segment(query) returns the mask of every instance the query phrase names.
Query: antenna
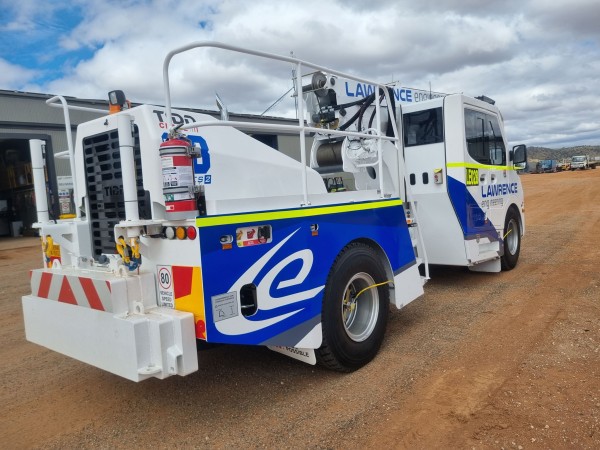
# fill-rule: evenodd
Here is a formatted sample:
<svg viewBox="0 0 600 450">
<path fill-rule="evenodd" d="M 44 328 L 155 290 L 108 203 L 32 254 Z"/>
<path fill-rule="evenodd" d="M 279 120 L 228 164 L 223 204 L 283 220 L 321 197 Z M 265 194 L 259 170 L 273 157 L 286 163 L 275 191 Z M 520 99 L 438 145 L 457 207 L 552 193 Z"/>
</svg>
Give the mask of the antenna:
<svg viewBox="0 0 600 450">
<path fill-rule="evenodd" d="M 294 64 L 292 67 L 292 79 L 293 85 L 292 89 L 294 90 L 294 97 L 296 116 L 296 120 L 298 117 L 298 99 L 297 101 L 298 91 L 296 85 L 296 79 L 297 81 L 296 74 L 296 67 Z M 295 56 L 293 51 L 294 50 L 290 51 L 290 56 L 295 59 Z"/>
<path fill-rule="evenodd" d="M 228 110 L 226 106 L 218 94 L 219 93 L 215 93 L 216 101 L 216 103 L 220 111 L 221 119 L 223 121 L 228 121 Z"/>
<path fill-rule="evenodd" d="M 259 115 L 262 116 L 268 112 L 271 109 L 280 103 L 285 97 L 285 96 L 293 90 L 295 89 L 295 86 L 294 86 L 287 91 L 273 103 L 264 111 Z"/>
</svg>

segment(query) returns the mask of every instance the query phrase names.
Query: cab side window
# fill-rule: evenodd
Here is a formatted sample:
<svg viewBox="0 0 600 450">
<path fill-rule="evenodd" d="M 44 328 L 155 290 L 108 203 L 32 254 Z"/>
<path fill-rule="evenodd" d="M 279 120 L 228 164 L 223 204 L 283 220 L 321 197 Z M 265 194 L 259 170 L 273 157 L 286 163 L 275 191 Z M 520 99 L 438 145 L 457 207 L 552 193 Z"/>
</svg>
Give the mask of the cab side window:
<svg viewBox="0 0 600 450">
<path fill-rule="evenodd" d="M 406 114 L 403 115 L 404 139 L 404 145 L 407 147 L 432 144 L 443 142 L 444 137 L 443 132 L 443 124 L 442 107 L 430 109 Z"/>
<path fill-rule="evenodd" d="M 465 127 L 467 148 L 470 156 L 479 163 L 487 165 L 506 165 L 506 153 L 504 143 L 498 121 L 495 116 L 472 110 L 465 109 Z"/>
<path fill-rule="evenodd" d="M 494 116 L 486 115 L 486 130 L 489 136 L 488 145 L 490 153 L 491 165 L 506 165 L 506 153 L 504 143 L 497 118 Z"/>
</svg>

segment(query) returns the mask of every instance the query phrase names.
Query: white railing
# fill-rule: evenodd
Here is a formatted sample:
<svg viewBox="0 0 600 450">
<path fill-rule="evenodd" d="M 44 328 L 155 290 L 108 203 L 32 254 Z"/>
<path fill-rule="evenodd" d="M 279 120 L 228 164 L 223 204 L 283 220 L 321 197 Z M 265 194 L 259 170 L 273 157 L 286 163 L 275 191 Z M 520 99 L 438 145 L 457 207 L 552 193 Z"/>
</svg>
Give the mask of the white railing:
<svg viewBox="0 0 600 450">
<path fill-rule="evenodd" d="M 78 190 L 76 176 L 74 153 L 70 115 L 68 110 L 77 110 L 98 113 L 104 115 L 109 111 L 100 109 L 69 105 L 63 96 L 57 95 L 45 101 L 49 106 L 63 109 L 63 113 L 66 131 L 67 145 L 67 150 L 69 157 L 71 175 L 73 182 L 73 198 L 79 201 Z M 81 216 L 80 206 L 76 205 L 76 216 L 79 220 Z M 86 211 L 89 211 L 88 205 L 86 203 Z"/>
<path fill-rule="evenodd" d="M 307 181 L 306 145 L 305 138 L 306 132 L 337 136 L 354 137 L 370 139 L 377 138 L 378 159 L 379 177 L 379 188 L 380 196 L 384 198 L 384 177 L 382 151 L 382 141 L 386 140 L 391 142 L 396 147 L 398 156 L 402 161 L 400 187 L 401 181 L 407 179 L 399 132 L 396 121 L 392 118 L 396 117 L 389 94 L 388 86 L 293 57 L 280 55 L 234 46 L 219 42 L 209 41 L 198 41 L 175 49 L 166 54 L 163 65 L 163 78 L 165 94 L 165 103 L 167 124 L 172 124 L 171 101 L 169 73 L 169 65 L 174 56 L 193 49 L 202 48 L 215 48 L 293 64 L 295 66 L 297 101 L 297 109 L 298 125 L 284 125 L 217 120 L 190 123 L 182 126 L 171 125 L 170 131 L 212 126 L 230 126 L 242 130 L 247 129 L 280 132 L 298 132 L 300 141 L 300 158 L 303 168 L 302 178 L 303 200 L 303 206 L 309 205 Z M 304 120 L 304 101 L 302 93 L 302 67 L 312 69 L 370 85 L 375 87 L 375 120 L 377 124 L 377 135 L 371 133 L 333 130 L 306 126 Z M 417 207 L 409 183 L 404 183 L 406 200 L 411 202 L 411 209 L 417 223 L 417 233 L 422 253 L 422 261 L 425 267 L 426 279 L 429 279 L 429 267 L 422 232 L 419 226 Z M 381 103 L 377 97 L 381 89 L 383 93 L 385 102 L 387 107 L 389 120 L 393 130 L 393 137 L 383 135 L 381 128 Z"/>
<path fill-rule="evenodd" d="M 304 100 L 302 94 L 302 68 L 305 67 L 375 86 L 377 93 L 382 88 L 388 110 L 388 117 L 395 117 L 392 107 L 387 86 L 362 78 L 292 57 L 263 52 L 211 41 L 202 41 L 188 44 L 173 50 L 166 55 L 163 65 L 163 74 L 165 94 L 165 103 L 167 123 L 172 124 L 169 72 L 169 66 L 172 59 L 175 55 L 197 48 L 216 48 L 294 64 L 296 74 L 297 108 L 298 126 L 251 123 L 251 124 L 232 121 L 207 121 L 190 123 L 179 127 L 173 126 L 172 129 L 186 129 L 210 126 L 230 126 L 240 129 L 246 129 L 270 131 L 298 132 L 300 141 L 300 160 L 303 166 L 302 183 L 304 205 L 309 205 L 307 182 L 306 144 L 305 139 L 307 132 L 318 133 L 336 136 L 346 136 L 372 139 L 377 138 L 379 158 L 378 162 L 379 168 L 380 195 L 384 197 L 383 162 L 381 155 L 381 140 L 391 141 L 400 150 L 398 144 L 399 140 L 396 125 L 393 120 L 394 137 L 384 136 L 379 128 L 377 137 L 370 133 L 333 130 L 306 126 L 304 120 Z M 376 100 L 376 121 L 381 128 L 381 107 L 380 102 Z"/>
</svg>

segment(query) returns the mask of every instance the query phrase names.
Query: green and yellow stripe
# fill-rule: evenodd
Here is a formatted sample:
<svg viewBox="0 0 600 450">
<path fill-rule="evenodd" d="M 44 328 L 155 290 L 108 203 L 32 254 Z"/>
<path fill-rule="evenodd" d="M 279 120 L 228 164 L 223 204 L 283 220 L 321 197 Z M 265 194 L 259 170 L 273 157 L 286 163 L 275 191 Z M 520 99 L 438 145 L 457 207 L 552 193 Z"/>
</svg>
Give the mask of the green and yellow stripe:
<svg viewBox="0 0 600 450">
<path fill-rule="evenodd" d="M 488 165 L 476 163 L 454 162 L 450 162 L 445 165 L 449 168 L 470 168 L 477 169 L 500 170 L 515 170 L 515 166 Z"/>
<path fill-rule="evenodd" d="M 248 213 L 243 213 L 227 215 L 221 215 L 206 217 L 200 217 L 196 219 L 196 226 L 203 227 L 234 224 L 243 223 L 273 221 L 278 220 L 311 217 L 379 209 L 400 206 L 402 205 L 402 199 L 391 199 L 389 200 L 384 200 L 326 206 L 311 206 L 293 209 Z"/>
</svg>

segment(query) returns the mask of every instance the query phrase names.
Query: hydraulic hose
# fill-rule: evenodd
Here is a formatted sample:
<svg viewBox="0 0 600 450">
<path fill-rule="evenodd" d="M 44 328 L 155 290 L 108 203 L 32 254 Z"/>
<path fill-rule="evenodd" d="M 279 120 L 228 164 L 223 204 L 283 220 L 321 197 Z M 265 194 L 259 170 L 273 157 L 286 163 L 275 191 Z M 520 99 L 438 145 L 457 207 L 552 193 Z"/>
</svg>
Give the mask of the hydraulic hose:
<svg viewBox="0 0 600 450">
<path fill-rule="evenodd" d="M 396 112 L 394 92 L 392 87 L 387 87 L 388 91 L 390 100 L 392 117 L 389 118 L 387 126 L 386 135 L 386 136 L 391 137 L 395 136 L 394 135 L 392 120 L 396 122 Z"/>
<path fill-rule="evenodd" d="M 359 109 L 349 120 L 339 127 L 339 130 L 343 131 L 347 129 L 351 125 L 359 118 L 363 115 L 366 109 L 373 101 L 375 97 L 375 92 L 366 97 L 362 103 L 361 107 Z M 360 121 L 359 123 L 359 130 L 360 128 Z"/>
</svg>

